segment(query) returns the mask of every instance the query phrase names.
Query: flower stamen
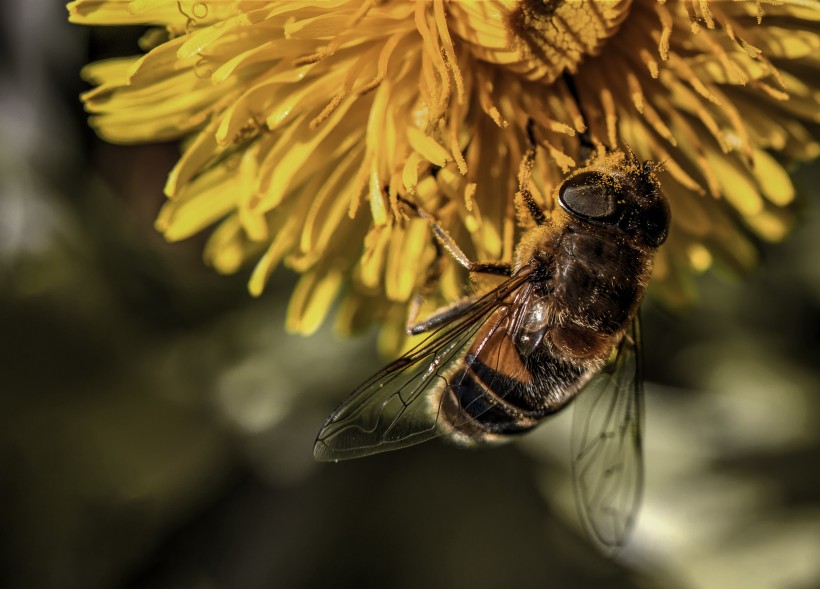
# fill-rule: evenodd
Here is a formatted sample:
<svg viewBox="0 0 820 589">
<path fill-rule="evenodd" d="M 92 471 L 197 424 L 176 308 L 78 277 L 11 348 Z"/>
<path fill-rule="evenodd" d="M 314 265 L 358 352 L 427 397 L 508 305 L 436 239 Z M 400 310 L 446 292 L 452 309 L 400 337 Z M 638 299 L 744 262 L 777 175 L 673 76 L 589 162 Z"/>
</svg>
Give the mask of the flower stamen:
<svg viewBox="0 0 820 589">
<path fill-rule="evenodd" d="M 658 50 L 660 57 L 665 63 L 669 58 L 671 37 L 673 30 L 673 17 L 666 7 L 661 3 L 655 3 L 654 8 L 658 15 L 661 26 L 661 31 L 659 36 L 657 36 Z"/>
<path fill-rule="evenodd" d="M 416 1 L 414 18 L 416 27 L 421 36 L 425 50 L 423 57 L 425 85 L 430 97 L 428 104 L 431 110 L 430 117 L 431 124 L 445 116 L 450 96 L 451 84 L 447 65 L 442 55 L 443 51 L 437 42 L 438 37 L 433 35 L 428 25 L 426 8 L 428 1 Z M 430 64 L 434 69 L 435 74 L 430 69 Z"/>
<path fill-rule="evenodd" d="M 331 41 L 323 48 L 313 53 L 297 58 L 293 62 L 293 66 L 298 66 L 315 64 L 328 58 L 335 54 L 344 41 L 348 39 L 347 31 L 353 30 L 358 23 L 364 18 L 373 6 L 375 0 L 364 0 L 362 4 L 349 20 L 342 28 L 345 32 L 335 35 Z M 288 26 L 285 30 L 286 37 L 289 36 L 288 31 Z"/>
<path fill-rule="evenodd" d="M 446 20 L 443 0 L 435 0 L 433 1 L 435 19 L 439 35 L 442 41 L 444 58 L 445 63 L 452 73 L 456 85 L 457 99 L 459 104 L 464 104 L 465 100 L 465 92 L 463 78 L 456 57 L 455 51 Z"/>
</svg>

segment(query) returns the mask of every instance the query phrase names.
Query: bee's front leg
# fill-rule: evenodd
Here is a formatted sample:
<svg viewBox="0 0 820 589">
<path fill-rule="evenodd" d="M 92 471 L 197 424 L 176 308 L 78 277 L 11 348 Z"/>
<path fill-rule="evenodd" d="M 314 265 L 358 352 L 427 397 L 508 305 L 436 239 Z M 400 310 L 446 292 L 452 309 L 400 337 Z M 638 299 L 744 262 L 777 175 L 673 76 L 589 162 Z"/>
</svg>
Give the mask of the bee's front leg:
<svg viewBox="0 0 820 589">
<path fill-rule="evenodd" d="M 411 301 L 406 324 L 407 334 L 414 335 L 424 333 L 456 319 L 472 306 L 480 295 L 470 296 L 445 307 L 437 311 L 431 316 L 419 323 L 414 322 L 419 312 L 425 293 L 430 291 L 441 275 L 441 249 L 446 250 L 451 257 L 471 273 L 491 274 L 509 277 L 513 274 L 512 264 L 500 262 L 472 262 L 435 218 L 424 209 L 406 198 L 399 196 L 399 201 L 413 209 L 419 216 L 428 222 L 436 240 L 437 255 L 436 260 L 429 270 L 421 289 L 415 295 Z"/>
<path fill-rule="evenodd" d="M 480 273 L 504 276 L 512 276 L 513 270 L 511 264 L 500 262 L 471 262 L 452 238 L 433 216 L 424 209 L 406 198 L 399 196 L 398 200 L 411 208 L 430 225 L 433 234 L 439 244 L 445 250 L 462 266 L 472 273 Z"/>
<path fill-rule="evenodd" d="M 416 322 L 418 316 L 425 297 L 439 281 L 443 271 L 441 246 L 435 241 L 436 251 L 436 258 L 429 268 L 423 284 L 411 299 L 406 324 L 406 332 L 410 335 L 416 335 L 427 332 L 458 317 L 472 305 L 477 295 L 467 297 L 455 303 L 438 309 L 433 314 L 422 321 Z"/>
<path fill-rule="evenodd" d="M 529 117 L 526 127 L 526 131 L 528 142 L 528 148 L 519 167 L 518 182 L 519 180 L 519 190 L 516 195 L 516 199 L 520 198 L 526 207 L 529 214 L 533 221 L 538 225 L 545 225 L 548 221 L 547 217 L 543 210 L 535 200 L 530 190 L 530 181 L 535 160 L 538 144 L 534 132 L 534 120 Z"/>
<path fill-rule="evenodd" d="M 407 333 L 410 335 L 416 335 L 430 331 L 440 326 L 448 323 L 456 319 L 473 306 L 475 302 L 481 295 L 470 296 L 438 310 L 421 322 L 415 323 L 422 301 L 422 297 L 418 293 L 411 303 L 406 326 Z"/>
</svg>

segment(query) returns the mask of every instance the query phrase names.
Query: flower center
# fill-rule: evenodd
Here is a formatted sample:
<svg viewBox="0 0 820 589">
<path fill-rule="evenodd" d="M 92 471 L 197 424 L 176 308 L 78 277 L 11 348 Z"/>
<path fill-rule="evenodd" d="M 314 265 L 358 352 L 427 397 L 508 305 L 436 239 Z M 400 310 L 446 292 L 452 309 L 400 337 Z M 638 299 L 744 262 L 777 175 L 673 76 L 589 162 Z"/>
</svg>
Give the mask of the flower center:
<svg viewBox="0 0 820 589">
<path fill-rule="evenodd" d="M 573 74 L 584 57 L 598 54 L 608 38 L 615 34 L 628 13 L 633 0 L 497 0 L 493 2 L 461 2 L 451 3 L 449 23 L 454 33 L 459 36 L 479 59 L 504 66 L 527 79 L 551 83 L 566 70 Z"/>
</svg>

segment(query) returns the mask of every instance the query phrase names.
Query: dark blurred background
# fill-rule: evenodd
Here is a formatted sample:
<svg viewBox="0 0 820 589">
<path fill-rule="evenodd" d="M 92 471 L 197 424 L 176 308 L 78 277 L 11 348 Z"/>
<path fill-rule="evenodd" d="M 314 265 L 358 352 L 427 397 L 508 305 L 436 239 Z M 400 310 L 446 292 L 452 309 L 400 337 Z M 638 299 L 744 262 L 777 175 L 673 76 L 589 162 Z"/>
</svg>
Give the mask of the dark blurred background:
<svg viewBox="0 0 820 589">
<path fill-rule="evenodd" d="M 795 230 L 783 244 L 762 247 L 762 267 L 744 280 L 714 270 L 697 278 L 698 304 L 687 311 L 669 310 L 650 299 L 643 314 L 647 375 L 647 487 L 639 525 L 628 548 L 615 560 L 603 557 L 578 528 L 567 469 L 568 431 L 566 415 L 513 445 L 480 451 L 459 451 L 437 443 L 340 465 L 314 464 L 311 454 L 314 434 L 328 412 L 379 365 L 373 332 L 357 340 L 340 340 L 327 328 L 309 339 L 283 333 L 284 308 L 295 277 L 279 270 L 262 298 L 252 299 L 244 287 L 249 274 L 221 277 L 201 263 L 202 238 L 169 246 L 152 229 L 166 175 L 178 156 L 177 145 L 114 146 L 98 140 L 88 128 L 77 96 L 85 89 L 78 72 L 90 60 L 135 53 L 140 30 L 72 27 L 61 1 L 13 0 L 0 7 L 0 105 L 0 586 L 12 588 L 274 588 L 339 586 L 388 587 L 820 587 L 820 211 L 818 165 L 798 169 L 794 176 L 802 201 Z"/>
</svg>

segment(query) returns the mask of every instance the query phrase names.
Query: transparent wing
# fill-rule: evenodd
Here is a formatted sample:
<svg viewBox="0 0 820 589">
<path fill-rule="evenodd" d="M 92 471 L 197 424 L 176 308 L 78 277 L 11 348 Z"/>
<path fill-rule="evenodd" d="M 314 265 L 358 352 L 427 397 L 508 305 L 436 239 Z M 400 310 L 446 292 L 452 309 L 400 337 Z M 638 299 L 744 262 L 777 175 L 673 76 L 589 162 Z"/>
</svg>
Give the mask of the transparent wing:
<svg viewBox="0 0 820 589">
<path fill-rule="evenodd" d="M 579 394 L 575 400 L 571 441 L 573 478 L 577 504 L 583 521 L 593 536 L 607 549 L 616 550 L 624 544 L 635 522 L 640 501 L 643 482 L 642 435 L 643 391 L 640 372 L 639 323 L 636 317 L 620 343 L 615 357 Z"/>
<path fill-rule="evenodd" d="M 440 327 L 415 348 L 386 367 L 354 391 L 328 418 L 319 433 L 314 448 L 314 457 L 319 460 L 338 460 L 354 458 L 401 448 L 426 441 L 443 433 L 437 425 L 438 409 L 430 403 L 429 394 L 446 384 L 448 372 L 452 366 L 462 360 L 479 330 L 491 316 L 498 321 L 497 325 L 509 325 L 509 318 L 499 317 L 499 313 L 516 313 L 518 290 L 526 283 L 529 273 L 523 271 L 481 297 L 463 313 Z"/>
</svg>

